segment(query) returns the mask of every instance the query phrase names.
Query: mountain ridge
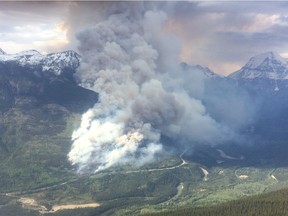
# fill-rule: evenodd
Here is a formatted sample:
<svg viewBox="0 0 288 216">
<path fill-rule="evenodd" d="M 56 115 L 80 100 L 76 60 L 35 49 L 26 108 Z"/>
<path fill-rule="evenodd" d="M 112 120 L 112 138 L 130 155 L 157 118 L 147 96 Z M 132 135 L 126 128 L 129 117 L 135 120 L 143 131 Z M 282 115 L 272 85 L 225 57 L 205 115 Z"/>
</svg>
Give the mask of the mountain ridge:
<svg viewBox="0 0 288 216">
<path fill-rule="evenodd" d="M 53 103 L 66 107 L 68 110 L 78 112 L 83 112 L 97 102 L 98 98 L 98 94 L 79 86 L 74 77 L 76 70 L 80 65 L 80 55 L 75 52 L 70 50 L 57 53 L 52 53 L 44 55 L 35 50 L 28 50 L 13 54 L 7 54 L 2 50 L 0 50 L 0 78 L 1 79 L 0 86 L 0 111 L 5 112 L 15 105 L 16 98 L 30 97 L 29 102 L 32 98 L 42 104 Z"/>
<path fill-rule="evenodd" d="M 46 55 L 42 55 L 41 53 L 36 50 L 25 50 L 15 54 L 8 54 L 0 48 L 0 63 L 14 62 L 22 66 L 30 66 L 31 68 L 40 67 L 45 71 L 52 73 L 56 75 L 60 75 L 66 71 L 68 67 L 69 68 L 74 70 L 80 66 L 80 55 L 74 51 L 70 50 L 61 52 L 51 53 Z"/>
<path fill-rule="evenodd" d="M 189 64 L 185 62 L 183 62 L 180 64 L 182 69 L 186 71 L 201 72 L 202 72 L 205 77 L 209 78 L 213 78 L 222 77 L 222 76 L 216 73 L 208 67 L 205 67 L 198 64 L 194 65 L 196 64 Z"/>
</svg>

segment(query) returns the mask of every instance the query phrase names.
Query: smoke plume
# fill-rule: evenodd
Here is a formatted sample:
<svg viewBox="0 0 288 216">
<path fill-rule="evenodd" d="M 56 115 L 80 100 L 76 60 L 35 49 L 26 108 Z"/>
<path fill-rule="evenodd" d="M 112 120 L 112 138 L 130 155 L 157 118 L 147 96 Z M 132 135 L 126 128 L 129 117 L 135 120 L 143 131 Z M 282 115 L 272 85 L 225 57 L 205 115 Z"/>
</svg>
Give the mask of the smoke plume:
<svg viewBox="0 0 288 216">
<path fill-rule="evenodd" d="M 152 160 L 159 153 L 165 149 L 165 144 L 161 143 L 161 136 L 168 137 L 176 141 L 175 146 L 179 143 L 183 143 L 187 146 L 193 145 L 194 142 L 212 144 L 223 142 L 235 138 L 236 134 L 233 128 L 227 122 L 212 117 L 204 105 L 205 89 L 205 81 L 207 77 L 198 72 L 184 70 L 177 61 L 180 42 L 172 36 L 165 33 L 165 23 L 169 17 L 153 3 L 130 2 L 112 2 L 101 3 L 95 2 L 97 18 L 91 17 L 89 24 L 77 36 L 79 43 L 79 50 L 82 56 L 82 60 L 80 68 L 76 75 L 82 86 L 91 89 L 100 94 L 98 103 L 83 115 L 80 127 L 72 135 L 73 145 L 68 156 L 71 163 L 79 166 L 79 171 L 92 170 L 97 172 L 115 165 L 124 164 L 141 165 Z"/>
</svg>

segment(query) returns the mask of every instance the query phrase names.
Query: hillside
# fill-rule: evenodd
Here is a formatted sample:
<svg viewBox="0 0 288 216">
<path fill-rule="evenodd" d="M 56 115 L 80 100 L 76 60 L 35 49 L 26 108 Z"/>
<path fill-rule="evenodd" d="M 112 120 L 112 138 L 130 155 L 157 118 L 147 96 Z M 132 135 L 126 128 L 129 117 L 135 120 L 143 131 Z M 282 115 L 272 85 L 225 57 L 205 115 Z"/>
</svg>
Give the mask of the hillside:
<svg viewBox="0 0 288 216">
<path fill-rule="evenodd" d="M 283 189 L 278 191 L 267 193 L 260 195 L 242 199 L 235 201 L 229 202 L 214 206 L 204 207 L 190 208 L 188 207 L 184 208 L 180 208 L 174 211 L 150 214 L 143 214 L 143 216 L 191 216 L 214 216 L 218 215 L 225 216 L 253 216 L 257 215 L 266 216 L 283 216 L 288 215 L 288 199 L 287 197 L 288 193 L 288 189 Z"/>
<path fill-rule="evenodd" d="M 1 175 L 0 184 L 1 202 L 15 202 L 15 195 L 7 196 L 3 194 L 32 190 L 57 184 L 75 177 L 71 166 L 67 160 L 66 155 L 70 148 L 70 137 L 72 132 L 77 126 L 77 119 L 81 117 L 78 115 L 96 103 L 98 99 L 98 94 L 78 86 L 76 82 L 73 78 L 75 71 L 79 64 L 78 54 L 70 51 L 61 53 L 56 53 L 43 56 L 35 51 L 27 52 L 22 52 L 19 54 L 9 55 L 2 51 L 0 58 L 0 162 Z M 43 66 L 44 61 L 47 65 L 50 59 L 55 59 L 50 63 L 50 70 Z M 8 215 L 0 211 L 0 215 Z M 12 215 L 21 215 L 16 213 Z"/>
<path fill-rule="evenodd" d="M 237 129 L 241 136 L 236 141 L 211 144 L 192 141 L 178 145 L 178 141 L 168 136 L 161 136 L 161 141 L 166 150 L 157 155 L 154 161 L 140 166 L 129 164 L 111 167 L 96 173 L 88 169 L 87 173 L 77 173 L 77 166 L 71 165 L 67 156 L 71 148 L 71 136 L 74 130 L 78 128 L 81 121 L 81 114 L 98 101 L 98 93 L 82 88 L 75 79 L 74 75 L 81 60 L 79 56 L 71 51 L 46 55 L 42 55 L 35 51 L 23 52 L 10 56 L 2 51 L 2 55 L 8 55 L 0 60 L 0 138 L 0 207 L 0 215 L 26 216 L 51 215 L 87 216 L 102 215 L 137 215 L 169 211 L 173 216 L 175 208 L 180 215 L 192 211 L 196 215 L 202 213 L 214 215 L 220 214 L 234 214 L 235 205 L 242 209 L 251 208 L 251 212 L 256 211 L 253 206 L 257 206 L 257 199 L 269 206 L 261 195 L 247 201 L 222 203 L 288 187 L 287 132 L 288 124 L 285 110 L 287 105 L 285 80 L 277 80 L 280 90 L 275 92 L 269 77 L 255 85 L 262 78 L 248 79 L 235 79 L 218 76 L 208 69 L 197 65 L 182 64 L 185 73 L 191 73 L 192 78 L 204 79 L 203 90 L 194 94 L 201 99 L 208 113 L 216 120 Z M 225 118 L 239 113 L 250 114 L 249 106 L 255 106 L 256 100 L 259 105 L 255 117 L 246 125 L 238 118 Z M 283 198 L 277 199 L 278 192 L 272 193 L 273 201 L 272 206 L 282 205 L 285 191 L 278 193 Z M 46 64 L 50 58 L 55 59 L 55 73 L 47 69 Z M 249 102 L 247 107 L 237 101 L 238 95 Z M 230 107 L 223 112 L 223 105 Z M 70 64 L 69 57 L 74 63 Z"/>
</svg>

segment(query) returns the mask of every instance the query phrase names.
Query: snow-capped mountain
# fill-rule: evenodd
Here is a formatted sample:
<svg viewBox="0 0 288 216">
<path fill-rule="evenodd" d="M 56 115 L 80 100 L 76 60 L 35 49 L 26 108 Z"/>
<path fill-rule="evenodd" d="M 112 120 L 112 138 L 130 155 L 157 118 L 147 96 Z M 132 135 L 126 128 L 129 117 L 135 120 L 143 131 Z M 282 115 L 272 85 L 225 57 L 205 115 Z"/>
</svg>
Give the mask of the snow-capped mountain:
<svg viewBox="0 0 288 216">
<path fill-rule="evenodd" d="M 80 64 L 80 55 L 73 51 L 66 51 L 57 53 L 53 53 L 45 55 L 43 55 L 37 51 L 35 50 L 31 50 L 23 51 L 19 53 L 15 54 L 6 54 L 1 48 L 0 50 L 0 63 L 3 62 L 5 63 L 10 62 L 14 62 L 17 64 L 21 66 L 28 66 L 32 68 L 41 67 L 43 72 L 44 71 L 45 71 L 53 73 L 56 75 L 60 75 L 68 69 L 76 69 Z"/>
<path fill-rule="evenodd" d="M 266 52 L 268 53 L 263 53 L 253 57 L 249 60 L 247 64 L 238 71 L 237 71 L 228 76 L 233 79 L 248 79 L 263 78 L 277 80 L 288 79 L 288 64 L 287 59 L 286 59 L 282 57 L 278 54 L 274 52 Z"/>
<path fill-rule="evenodd" d="M 35 50 L 24 51 L 16 54 L 7 54 L 2 50 L 0 50 L 0 114 L 8 111 L 14 107 L 20 106 L 33 107 L 40 104 L 52 104 L 63 107 L 68 110 L 74 112 L 83 112 L 96 103 L 98 99 L 98 94 L 92 91 L 83 88 L 78 85 L 73 75 L 80 64 L 80 57 L 75 51 L 68 51 L 43 55 Z"/>
</svg>

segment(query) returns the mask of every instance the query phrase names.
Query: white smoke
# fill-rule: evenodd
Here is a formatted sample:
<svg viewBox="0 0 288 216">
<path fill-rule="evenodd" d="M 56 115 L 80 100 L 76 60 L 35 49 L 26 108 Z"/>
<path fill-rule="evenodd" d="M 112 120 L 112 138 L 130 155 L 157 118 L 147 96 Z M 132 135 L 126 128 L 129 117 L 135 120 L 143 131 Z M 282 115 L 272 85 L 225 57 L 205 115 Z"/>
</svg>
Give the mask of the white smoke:
<svg viewBox="0 0 288 216">
<path fill-rule="evenodd" d="M 79 165 L 79 171 L 92 170 L 96 172 L 118 164 L 131 164 L 140 165 L 152 160 L 160 152 L 164 150 L 160 140 L 161 136 L 166 136 L 180 141 L 184 140 L 188 143 L 198 142 L 215 143 L 231 139 L 235 134 L 224 125 L 219 123 L 210 116 L 200 99 L 192 98 L 193 95 L 202 94 L 197 92 L 200 84 L 195 82 L 203 82 L 202 78 L 187 80 L 190 76 L 186 76 L 179 66 L 177 59 L 179 42 L 172 37 L 165 35 L 162 27 L 165 23 L 167 16 L 164 12 L 156 8 L 140 3 L 113 3 L 106 4 L 105 10 L 99 22 L 94 23 L 77 35 L 80 43 L 79 49 L 82 56 L 81 66 L 76 75 L 84 87 L 91 89 L 100 94 L 99 102 L 82 116 L 82 122 L 80 128 L 74 132 L 72 137 L 73 143 L 72 148 L 68 156 L 72 164 Z"/>
</svg>

